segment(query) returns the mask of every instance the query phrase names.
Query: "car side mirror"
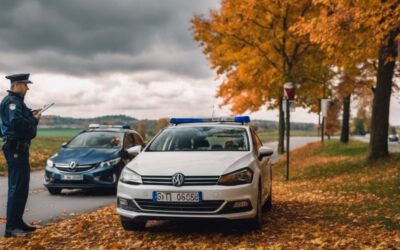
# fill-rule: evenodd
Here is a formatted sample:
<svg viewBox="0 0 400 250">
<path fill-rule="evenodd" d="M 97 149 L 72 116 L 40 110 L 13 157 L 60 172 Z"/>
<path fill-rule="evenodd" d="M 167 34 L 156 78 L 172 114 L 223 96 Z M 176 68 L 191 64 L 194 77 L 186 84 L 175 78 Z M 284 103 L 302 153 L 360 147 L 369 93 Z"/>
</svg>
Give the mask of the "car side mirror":
<svg viewBox="0 0 400 250">
<path fill-rule="evenodd" d="M 142 147 L 141 145 L 137 145 L 132 147 L 131 147 L 127 149 L 127 153 L 131 156 L 137 156 L 141 151 Z"/>
<path fill-rule="evenodd" d="M 274 149 L 264 146 L 263 146 L 259 148 L 258 158 L 261 160 L 262 158 L 267 157 L 272 155 L 274 151 L 272 150 Z"/>
</svg>

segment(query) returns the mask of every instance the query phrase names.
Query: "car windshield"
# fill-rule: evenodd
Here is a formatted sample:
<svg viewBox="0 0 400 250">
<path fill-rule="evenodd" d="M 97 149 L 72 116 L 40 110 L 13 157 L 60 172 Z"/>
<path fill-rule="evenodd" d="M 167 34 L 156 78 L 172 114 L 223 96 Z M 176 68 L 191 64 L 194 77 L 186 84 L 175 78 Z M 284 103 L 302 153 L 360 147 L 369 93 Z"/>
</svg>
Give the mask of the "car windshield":
<svg viewBox="0 0 400 250">
<path fill-rule="evenodd" d="M 71 140 L 66 146 L 68 148 L 118 148 L 122 146 L 123 137 L 123 133 L 114 132 L 100 131 L 95 131 L 91 132 L 87 132 L 80 134 Z"/>
<path fill-rule="evenodd" d="M 212 127 L 190 127 L 170 128 L 166 129 L 159 135 L 153 141 L 146 151 L 249 151 L 249 145 L 246 128 L 229 127 L 216 126 Z"/>
</svg>

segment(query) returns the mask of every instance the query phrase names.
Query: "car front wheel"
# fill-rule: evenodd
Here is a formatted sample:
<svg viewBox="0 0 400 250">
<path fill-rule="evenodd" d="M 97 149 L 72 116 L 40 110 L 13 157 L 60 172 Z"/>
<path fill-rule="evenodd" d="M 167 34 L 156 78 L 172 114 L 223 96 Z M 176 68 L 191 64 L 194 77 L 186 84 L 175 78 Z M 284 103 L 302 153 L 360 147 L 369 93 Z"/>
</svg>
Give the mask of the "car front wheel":
<svg viewBox="0 0 400 250">
<path fill-rule="evenodd" d="M 145 227 L 146 221 L 142 220 L 132 219 L 124 217 L 121 216 L 120 218 L 122 227 L 126 230 L 131 231 L 139 231 L 144 229 Z"/>
</svg>

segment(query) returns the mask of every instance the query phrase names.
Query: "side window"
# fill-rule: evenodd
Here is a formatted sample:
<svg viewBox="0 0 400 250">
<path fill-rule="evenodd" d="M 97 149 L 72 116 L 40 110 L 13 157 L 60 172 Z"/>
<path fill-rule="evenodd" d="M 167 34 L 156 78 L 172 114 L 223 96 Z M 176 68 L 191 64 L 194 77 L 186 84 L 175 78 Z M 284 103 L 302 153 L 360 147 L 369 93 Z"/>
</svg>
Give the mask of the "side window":
<svg viewBox="0 0 400 250">
<path fill-rule="evenodd" d="M 135 139 L 133 135 L 134 134 L 130 134 L 130 133 L 126 135 L 124 143 L 124 148 L 126 149 L 132 147 L 136 145 L 135 143 Z"/>
<path fill-rule="evenodd" d="M 134 135 L 134 139 L 136 143 L 134 144 L 137 145 L 142 145 L 143 147 L 144 143 L 141 137 L 141 136 L 135 133 L 136 134 L 132 134 Z"/>
</svg>

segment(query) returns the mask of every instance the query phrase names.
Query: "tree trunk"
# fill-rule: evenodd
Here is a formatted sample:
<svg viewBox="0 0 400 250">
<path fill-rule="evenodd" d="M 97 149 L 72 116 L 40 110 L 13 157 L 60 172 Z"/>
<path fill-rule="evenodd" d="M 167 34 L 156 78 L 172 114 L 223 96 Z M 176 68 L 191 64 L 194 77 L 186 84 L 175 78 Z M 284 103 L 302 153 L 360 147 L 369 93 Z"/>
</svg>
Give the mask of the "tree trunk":
<svg viewBox="0 0 400 250">
<path fill-rule="evenodd" d="M 395 60 L 397 53 L 395 39 L 396 35 L 400 32 L 392 32 L 386 42 L 382 44 L 379 50 L 379 57 L 377 75 L 377 82 L 374 95 L 372 111 L 371 128 L 370 146 L 369 153 L 369 160 L 374 160 L 388 156 L 388 144 L 389 112 L 393 77 L 395 65 Z M 391 56 L 391 60 L 387 59 Z"/>
<path fill-rule="evenodd" d="M 349 129 L 350 111 L 351 95 L 349 95 L 343 98 L 343 108 L 342 125 L 340 141 L 344 143 L 348 143 L 349 139 Z"/>
<path fill-rule="evenodd" d="M 278 152 L 279 154 L 283 154 L 285 152 L 284 147 L 284 141 L 285 127 L 284 114 L 282 104 L 282 98 L 280 98 L 279 101 L 279 130 L 278 147 Z"/>
</svg>

